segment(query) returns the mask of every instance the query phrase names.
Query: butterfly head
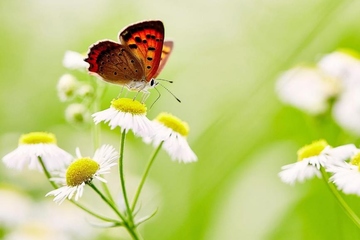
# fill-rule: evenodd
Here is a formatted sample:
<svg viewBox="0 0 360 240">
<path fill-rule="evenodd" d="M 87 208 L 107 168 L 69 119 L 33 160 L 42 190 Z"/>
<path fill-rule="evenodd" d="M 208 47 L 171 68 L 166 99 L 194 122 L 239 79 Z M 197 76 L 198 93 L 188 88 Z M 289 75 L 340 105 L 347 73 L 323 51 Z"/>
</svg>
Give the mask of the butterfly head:
<svg viewBox="0 0 360 240">
<path fill-rule="evenodd" d="M 158 83 L 153 77 L 150 81 L 146 81 L 145 79 L 141 81 L 135 80 L 130 81 L 129 83 L 125 84 L 126 88 L 130 90 L 131 91 L 135 91 L 148 92 L 148 89 L 154 88 Z"/>
</svg>

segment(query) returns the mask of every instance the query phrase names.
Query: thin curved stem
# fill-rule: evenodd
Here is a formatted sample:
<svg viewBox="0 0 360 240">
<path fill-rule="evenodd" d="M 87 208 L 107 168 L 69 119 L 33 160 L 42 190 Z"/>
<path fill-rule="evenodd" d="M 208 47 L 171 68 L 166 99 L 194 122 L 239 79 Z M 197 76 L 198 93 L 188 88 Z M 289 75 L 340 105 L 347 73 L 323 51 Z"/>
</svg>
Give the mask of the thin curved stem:
<svg viewBox="0 0 360 240">
<path fill-rule="evenodd" d="M 120 226 L 123 226 L 124 224 L 125 223 L 116 220 L 105 217 L 104 217 L 93 212 L 88 209 L 82 205 L 73 200 L 70 200 L 70 202 L 71 202 L 75 205 L 89 214 L 97 218 L 106 222 L 110 222 L 115 223 Z"/>
<path fill-rule="evenodd" d="M 119 173 L 120 181 L 122 189 L 123 196 L 127 212 L 130 224 L 133 225 L 134 225 L 132 212 L 130 208 L 126 190 L 125 179 L 124 177 L 123 162 L 124 149 L 125 143 L 126 131 L 124 130 L 122 131 L 120 147 L 119 166 Z"/>
<path fill-rule="evenodd" d="M 106 198 L 106 196 L 101 193 L 92 182 L 87 184 L 98 194 L 113 211 L 122 219 L 124 227 L 128 230 L 129 234 L 131 235 L 133 239 L 138 240 L 140 239 L 139 235 L 137 232 L 136 228 L 132 225 L 130 225 L 128 221 L 125 218 L 120 212 L 117 208 L 110 200 Z"/>
<path fill-rule="evenodd" d="M 137 203 L 137 201 L 139 197 L 143 186 L 150 170 L 150 169 L 164 142 L 163 140 L 155 150 L 148 163 L 143 175 L 136 192 L 132 203 L 131 210 L 134 211 Z"/>
<path fill-rule="evenodd" d="M 38 155 L 38 159 L 46 176 L 48 180 L 53 187 L 55 189 L 59 188 L 57 184 L 55 182 L 51 181 L 51 176 L 44 163 L 41 157 L 39 156 Z"/>
<path fill-rule="evenodd" d="M 352 209 L 346 202 L 337 189 L 334 185 L 333 183 L 329 182 L 329 178 L 328 175 L 323 167 L 322 166 L 320 170 L 323 178 L 332 193 L 337 200 L 340 205 L 348 216 L 355 224 L 359 229 L 360 227 L 360 219 L 357 215 Z"/>
<path fill-rule="evenodd" d="M 110 207 L 119 217 L 123 222 L 124 220 L 124 225 L 127 226 L 128 226 L 126 218 L 125 218 L 117 208 L 103 193 L 92 183 L 88 183 L 89 186 L 104 200 Z"/>
</svg>

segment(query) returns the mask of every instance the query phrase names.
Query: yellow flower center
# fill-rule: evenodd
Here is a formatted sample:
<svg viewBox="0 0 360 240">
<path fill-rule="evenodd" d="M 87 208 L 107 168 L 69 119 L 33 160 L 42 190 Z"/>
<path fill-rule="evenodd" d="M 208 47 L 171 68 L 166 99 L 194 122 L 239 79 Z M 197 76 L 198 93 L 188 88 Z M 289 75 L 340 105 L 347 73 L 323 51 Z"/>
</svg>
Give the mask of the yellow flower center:
<svg viewBox="0 0 360 240">
<path fill-rule="evenodd" d="M 314 141 L 312 144 L 306 145 L 297 151 L 298 161 L 300 161 L 306 158 L 308 158 L 314 156 L 318 156 L 325 148 L 325 147 L 329 146 L 327 142 L 324 140 L 317 140 L 319 141 Z"/>
<path fill-rule="evenodd" d="M 66 180 L 67 186 L 71 186 L 72 187 L 81 185 L 83 183 L 90 183 L 94 175 L 98 170 L 100 166 L 97 162 L 87 157 L 84 158 L 82 158 L 78 159 L 71 163 L 66 172 Z"/>
<path fill-rule="evenodd" d="M 360 152 L 356 154 L 354 154 L 356 155 L 352 157 L 350 161 L 351 164 L 357 166 L 358 166 L 360 172 Z"/>
<path fill-rule="evenodd" d="M 157 122 L 158 121 L 167 127 L 180 134 L 183 136 L 187 136 L 189 132 L 189 127 L 187 123 L 172 115 L 173 114 L 165 113 L 160 113 L 156 118 Z"/>
<path fill-rule="evenodd" d="M 19 145 L 24 144 L 42 144 L 40 143 L 47 144 L 56 144 L 56 138 L 54 134 L 45 132 L 30 132 L 32 133 L 24 134 L 22 135 L 19 140 Z"/>
<path fill-rule="evenodd" d="M 115 99 L 111 101 L 111 106 L 117 110 L 123 112 L 131 113 L 135 115 L 145 115 L 147 111 L 147 109 L 145 105 L 136 100 L 131 99 L 127 98 L 121 98 L 119 99 Z"/>
</svg>

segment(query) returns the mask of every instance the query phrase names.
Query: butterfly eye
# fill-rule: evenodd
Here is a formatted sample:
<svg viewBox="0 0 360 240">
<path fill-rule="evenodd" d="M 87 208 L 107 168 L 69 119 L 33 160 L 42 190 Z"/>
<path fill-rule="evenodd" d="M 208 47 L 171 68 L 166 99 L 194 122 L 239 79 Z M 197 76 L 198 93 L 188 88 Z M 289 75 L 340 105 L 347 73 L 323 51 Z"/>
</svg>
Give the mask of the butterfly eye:
<svg viewBox="0 0 360 240">
<path fill-rule="evenodd" d="M 150 86 L 152 87 L 157 85 L 158 84 L 155 80 L 155 79 L 152 78 L 150 81 Z"/>
</svg>

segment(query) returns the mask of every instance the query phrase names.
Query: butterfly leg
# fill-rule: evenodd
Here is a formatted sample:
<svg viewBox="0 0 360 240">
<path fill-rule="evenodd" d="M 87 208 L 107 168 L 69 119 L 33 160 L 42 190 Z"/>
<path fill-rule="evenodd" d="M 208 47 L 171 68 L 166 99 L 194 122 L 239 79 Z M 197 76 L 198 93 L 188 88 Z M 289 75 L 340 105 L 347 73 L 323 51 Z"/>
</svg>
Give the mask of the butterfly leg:
<svg viewBox="0 0 360 240">
<path fill-rule="evenodd" d="M 117 99 L 119 99 L 122 94 L 124 87 L 122 87 L 118 95 L 117 94 Z"/>
<path fill-rule="evenodd" d="M 144 103 L 146 101 L 150 94 L 150 92 L 146 91 L 144 91 L 142 97 L 141 102 Z"/>
<path fill-rule="evenodd" d="M 118 95 L 117 94 L 117 98 L 120 98 L 124 91 L 124 87 L 123 85 Z M 127 95 L 127 91 L 124 96 L 125 98 Z"/>
</svg>

